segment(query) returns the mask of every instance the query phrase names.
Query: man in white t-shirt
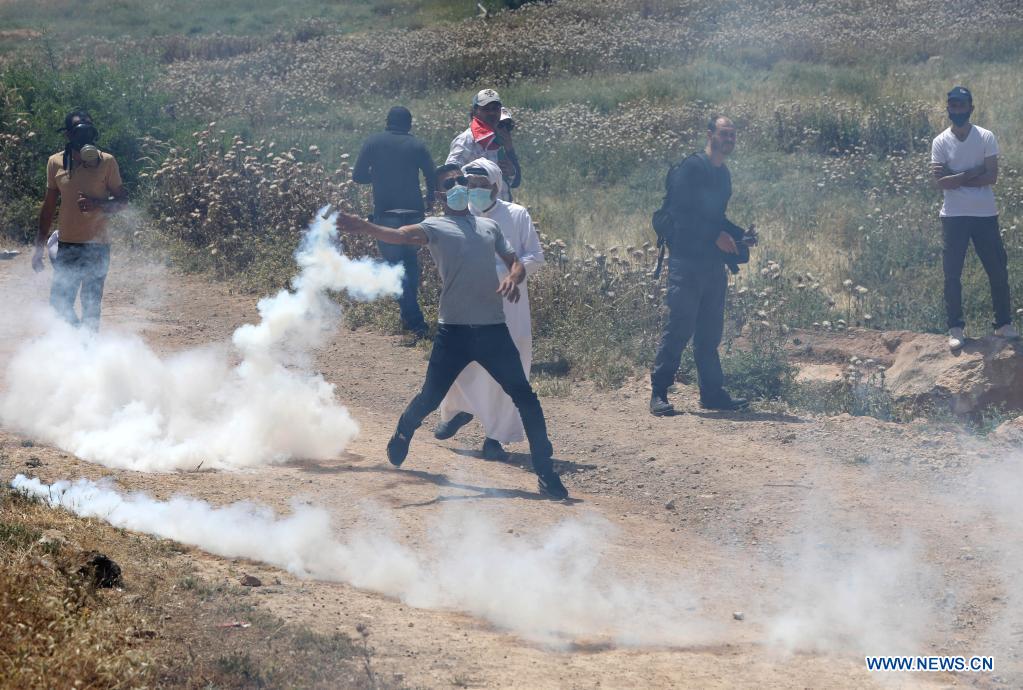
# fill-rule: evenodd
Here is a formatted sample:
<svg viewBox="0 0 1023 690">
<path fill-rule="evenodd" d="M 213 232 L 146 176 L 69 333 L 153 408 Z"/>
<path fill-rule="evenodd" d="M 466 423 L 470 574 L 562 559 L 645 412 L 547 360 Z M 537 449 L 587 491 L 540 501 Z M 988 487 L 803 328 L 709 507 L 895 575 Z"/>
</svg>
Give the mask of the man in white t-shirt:
<svg viewBox="0 0 1023 690">
<path fill-rule="evenodd" d="M 990 281 L 995 318 L 994 331 L 996 336 L 1015 339 L 1019 336 L 1012 324 L 1006 252 L 1000 235 L 997 210 L 992 185 L 997 181 L 999 148 L 993 133 L 969 122 L 974 108 L 970 91 L 958 85 L 947 94 L 947 109 L 952 126 L 940 133 L 932 142 L 931 171 L 939 188 L 943 190 L 944 200 L 940 213 L 944 243 L 943 253 L 944 293 L 949 332 L 949 348 L 956 352 L 965 344 L 961 276 L 967 250 L 971 240 Z"/>
</svg>

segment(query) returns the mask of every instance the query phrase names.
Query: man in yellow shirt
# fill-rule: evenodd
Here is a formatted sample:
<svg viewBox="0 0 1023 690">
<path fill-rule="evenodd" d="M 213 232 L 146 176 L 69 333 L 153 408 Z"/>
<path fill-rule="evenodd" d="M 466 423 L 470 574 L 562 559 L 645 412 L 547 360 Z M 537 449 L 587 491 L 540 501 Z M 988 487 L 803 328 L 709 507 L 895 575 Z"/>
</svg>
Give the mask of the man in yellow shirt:
<svg viewBox="0 0 1023 690">
<path fill-rule="evenodd" d="M 112 155 L 99 150 L 95 145 L 98 133 L 88 113 L 77 109 L 66 116 L 63 130 L 67 141 L 66 149 L 51 156 L 47 164 L 47 191 L 40 214 L 32 266 L 36 272 L 43 270 L 43 254 L 59 200 L 60 208 L 58 241 L 56 258 L 52 260 L 54 271 L 50 301 L 55 310 L 70 323 L 98 330 L 100 317 L 100 306 L 110 258 L 110 240 L 106 227 L 107 215 L 124 209 L 128 195 L 123 187 L 117 162 Z M 82 318 L 75 314 L 74 304 L 80 289 Z"/>
</svg>

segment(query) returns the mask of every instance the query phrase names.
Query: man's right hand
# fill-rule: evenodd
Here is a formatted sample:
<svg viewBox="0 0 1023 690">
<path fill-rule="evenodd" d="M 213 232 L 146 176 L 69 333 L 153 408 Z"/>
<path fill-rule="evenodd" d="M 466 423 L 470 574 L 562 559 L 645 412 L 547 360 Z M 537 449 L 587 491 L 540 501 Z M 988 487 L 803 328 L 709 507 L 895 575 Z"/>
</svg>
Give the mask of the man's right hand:
<svg viewBox="0 0 1023 690">
<path fill-rule="evenodd" d="M 339 232 L 347 232 L 351 233 L 356 232 L 359 227 L 363 222 L 362 218 L 353 214 L 350 214 L 343 211 L 338 211 L 336 219 L 336 226 Z"/>
<path fill-rule="evenodd" d="M 35 249 L 31 258 L 31 264 L 33 269 L 36 273 L 43 271 L 44 267 L 43 256 L 43 248 L 37 246 Z"/>
<path fill-rule="evenodd" d="M 723 252 L 729 254 L 738 254 L 738 249 L 734 239 L 731 235 L 724 231 L 721 230 L 715 244 Z"/>
</svg>

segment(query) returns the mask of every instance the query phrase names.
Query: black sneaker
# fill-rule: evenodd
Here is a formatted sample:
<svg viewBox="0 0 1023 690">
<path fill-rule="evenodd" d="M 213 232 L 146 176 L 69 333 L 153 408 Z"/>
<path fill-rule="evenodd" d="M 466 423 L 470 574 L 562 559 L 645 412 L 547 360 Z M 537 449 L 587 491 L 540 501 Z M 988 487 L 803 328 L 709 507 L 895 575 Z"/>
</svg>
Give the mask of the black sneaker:
<svg viewBox="0 0 1023 690">
<path fill-rule="evenodd" d="M 568 493 L 561 480 L 559 475 L 552 470 L 546 473 L 538 475 L 538 489 L 541 496 L 555 500 L 563 500 L 568 498 Z"/>
<path fill-rule="evenodd" d="M 449 421 L 438 424 L 434 431 L 435 438 L 439 440 L 445 440 L 454 436 L 460 428 L 469 423 L 473 418 L 472 414 L 465 412 L 459 412 Z"/>
<path fill-rule="evenodd" d="M 487 437 L 484 442 L 481 451 L 483 459 L 494 461 L 506 461 L 509 457 L 507 452 L 503 448 L 500 442 L 494 439 Z"/>
<path fill-rule="evenodd" d="M 650 402 L 650 413 L 656 417 L 673 415 L 675 411 L 672 405 L 667 399 L 666 393 L 653 393 Z"/>
<path fill-rule="evenodd" d="M 407 456 L 411 439 L 411 435 L 406 435 L 401 432 L 396 430 L 389 441 L 386 448 L 388 460 L 396 467 L 400 467 Z"/>
<path fill-rule="evenodd" d="M 709 400 L 705 400 L 701 398 L 700 405 L 703 409 L 725 411 L 737 411 L 746 409 L 749 405 L 749 401 L 744 398 L 734 398 L 726 396 Z"/>
</svg>

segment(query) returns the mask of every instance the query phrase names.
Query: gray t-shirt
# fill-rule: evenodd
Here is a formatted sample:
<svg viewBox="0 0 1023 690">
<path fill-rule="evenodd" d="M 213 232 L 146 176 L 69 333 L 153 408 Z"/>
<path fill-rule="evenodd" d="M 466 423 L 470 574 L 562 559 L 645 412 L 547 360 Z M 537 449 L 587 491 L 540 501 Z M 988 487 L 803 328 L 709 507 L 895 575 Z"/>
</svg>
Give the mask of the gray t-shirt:
<svg viewBox="0 0 1023 690">
<path fill-rule="evenodd" d="M 496 291 L 499 283 L 494 257 L 495 253 L 506 256 L 512 254 L 513 250 L 494 220 L 468 216 L 445 216 L 428 218 L 420 223 L 429 240 L 428 247 L 441 275 L 442 283 L 440 299 L 439 323 L 451 325 L 491 325 L 505 322 L 503 299 Z"/>
</svg>

